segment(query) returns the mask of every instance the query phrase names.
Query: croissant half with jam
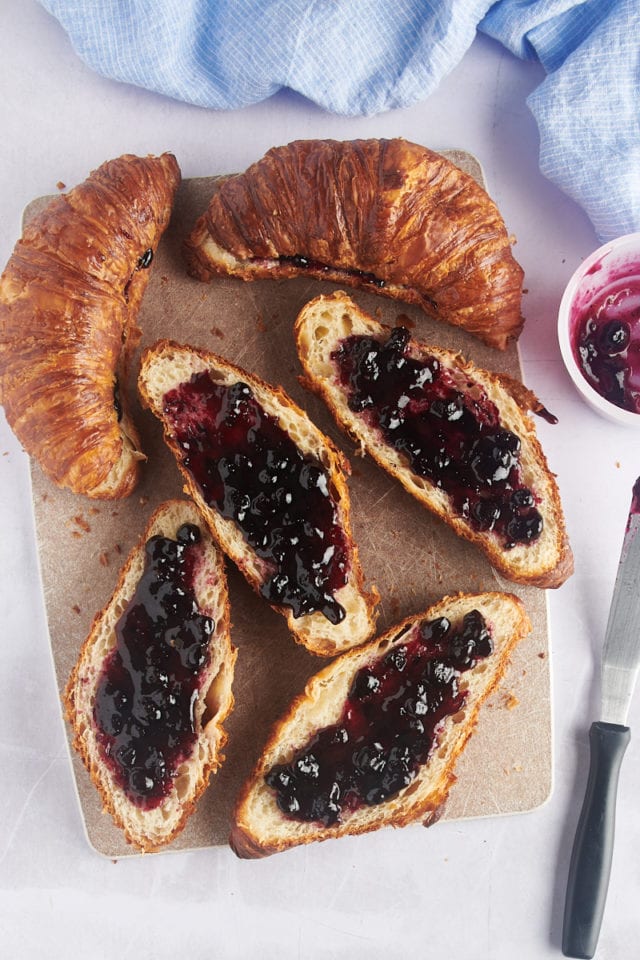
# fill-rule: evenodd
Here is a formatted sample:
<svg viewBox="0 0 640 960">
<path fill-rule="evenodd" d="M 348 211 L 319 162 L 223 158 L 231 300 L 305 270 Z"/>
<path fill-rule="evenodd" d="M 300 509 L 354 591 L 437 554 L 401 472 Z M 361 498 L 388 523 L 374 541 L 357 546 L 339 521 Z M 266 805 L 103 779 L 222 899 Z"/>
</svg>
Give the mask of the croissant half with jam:
<svg viewBox="0 0 640 960">
<path fill-rule="evenodd" d="M 521 303 L 523 272 L 511 253 L 511 241 L 499 211 L 484 189 L 471 177 L 440 154 L 401 139 L 386 140 L 372 139 L 351 141 L 305 140 L 274 148 L 242 174 L 225 179 L 187 241 L 189 273 L 205 281 L 216 275 L 232 275 L 246 280 L 307 275 L 373 291 L 423 308 L 430 315 L 466 329 L 492 346 L 503 350 L 522 328 Z"/>
<path fill-rule="evenodd" d="M 158 157 L 123 156 L 102 164 L 87 180 L 51 202 L 27 224 L 0 279 L 0 397 L 8 422 L 24 447 L 56 484 L 94 498 L 112 499 L 127 496 L 137 483 L 141 455 L 138 437 L 118 387 L 136 334 L 136 319 L 149 277 L 149 267 L 161 236 L 168 223 L 181 173 L 174 155 L 166 153 Z"/>
</svg>

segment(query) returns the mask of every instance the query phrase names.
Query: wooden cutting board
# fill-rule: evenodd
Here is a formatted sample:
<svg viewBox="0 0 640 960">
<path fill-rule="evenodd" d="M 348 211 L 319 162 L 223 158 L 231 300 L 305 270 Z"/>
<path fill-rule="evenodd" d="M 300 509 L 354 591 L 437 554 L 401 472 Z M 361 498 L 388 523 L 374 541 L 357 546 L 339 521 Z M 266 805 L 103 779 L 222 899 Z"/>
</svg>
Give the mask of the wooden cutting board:
<svg viewBox="0 0 640 960">
<path fill-rule="evenodd" d="M 457 766 L 458 780 L 442 813 L 446 820 L 530 811 L 545 801 L 552 790 L 549 649 L 545 592 L 516 586 L 499 578 L 480 554 L 425 511 L 371 461 L 360 457 L 332 423 L 320 400 L 303 390 L 297 379 L 301 372 L 291 331 L 299 309 L 312 297 L 337 287 L 310 279 L 246 283 L 231 279 L 202 284 L 186 275 L 181 245 L 215 188 L 215 178 L 185 180 L 180 188 L 172 221 L 156 254 L 139 321 L 143 334 L 141 349 L 163 336 L 214 351 L 271 382 L 278 383 L 345 452 L 353 467 L 350 482 L 353 526 L 366 578 L 381 591 L 379 630 L 453 592 L 507 589 L 524 599 L 534 630 L 516 652 L 503 683 L 482 709 L 477 731 Z M 140 535 L 152 511 L 162 499 L 181 495 L 181 480 L 154 418 L 136 405 L 134 411 L 148 459 L 140 487 L 128 500 L 110 503 L 90 501 L 54 487 L 34 464 L 32 472 L 33 496 L 43 587 L 57 681 L 62 692 L 95 613 L 107 603 L 126 555 Z M 239 650 L 234 691 L 237 706 L 228 723 L 227 761 L 212 781 L 184 832 L 168 849 L 187 849 L 226 844 L 230 814 L 238 789 L 254 764 L 269 729 L 311 675 L 324 664 L 293 642 L 282 619 L 257 597 L 229 563 L 233 642 Z M 371 294 L 356 292 L 353 298 L 385 323 L 410 325 L 420 338 L 458 350 L 483 367 L 521 377 L 516 347 L 499 354 L 462 332 L 428 320 L 419 310 Z M 79 759 L 73 754 L 73 767 L 88 840 L 97 851 L 113 859 L 133 852 L 101 808 L 99 797 Z M 446 154 L 483 183 L 477 160 L 460 150 Z M 25 219 L 41 208 L 47 197 L 30 204 Z"/>
</svg>

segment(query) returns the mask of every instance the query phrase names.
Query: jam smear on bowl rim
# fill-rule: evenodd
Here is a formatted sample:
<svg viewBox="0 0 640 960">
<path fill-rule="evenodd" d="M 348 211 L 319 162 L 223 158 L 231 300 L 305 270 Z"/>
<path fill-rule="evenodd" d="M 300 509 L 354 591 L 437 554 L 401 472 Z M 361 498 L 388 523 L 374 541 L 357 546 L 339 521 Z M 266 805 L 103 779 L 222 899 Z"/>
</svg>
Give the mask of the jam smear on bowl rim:
<svg viewBox="0 0 640 960">
<path fill-rule="evenodd" d="M 326 470 L 315 457 L 303 453 L 274 417 L 263 408 L 246 382 L 227 384 L 215 382 L 206 370 L 164 395 L 164 411 L 185 466 L 196 481 L 205 500 L 224 517 L 233 520 L 252 549 L 264 561 L 267 572 L 261 588 L 262 595 L 273 605 L 290 607 L 295 618 L 318 611 L 335 625 L 343 620 L 346 612 L 334 595 L 346 584 L 348 575 L 348 549 Z"/>
</svg>

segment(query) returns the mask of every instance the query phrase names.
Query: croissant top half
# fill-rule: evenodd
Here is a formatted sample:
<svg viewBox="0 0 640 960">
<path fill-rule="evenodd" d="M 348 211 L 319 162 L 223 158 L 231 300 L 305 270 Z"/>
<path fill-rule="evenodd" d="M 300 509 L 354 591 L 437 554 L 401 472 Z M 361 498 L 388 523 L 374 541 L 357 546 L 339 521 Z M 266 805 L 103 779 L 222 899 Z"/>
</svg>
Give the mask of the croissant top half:
<svg viewBox="0 0 640 960">
<path fill-rule="evenodd" d="M 156 158 L 126 155 L 103 164 L 81 184 L 52 201 L 27 224 L 0 279 L 0 396 L 9 424 L 27 451 L 55 483 L 92 497 L 111 498 L 126 496 L 137 482 L 139 460 L 138 437 L 126 411 L 126 397 L 118 398 L 118 375 L 122 371 L 155 250 L 169 220 L 180 173 L 175 157 L 168 153 Z"/>
<path fill-rule="evenodd" d="M 244 173 L 226 178 L 187 242 L 191 272 L 202 279 L 225 272 L 249 279 L 265 276 L 284 277 L 306 272 L 418 304 L 431 315 L 462 327 L 496 347 L 504 348 L 521 330 L 522 270 L 512 255 L 509 235 L 496 205 L 477 182 L 440 154 L 401 139 L 385 140 L 374 139 L 353 141 L 305 140 L 274 148 Z"/>
</svg>

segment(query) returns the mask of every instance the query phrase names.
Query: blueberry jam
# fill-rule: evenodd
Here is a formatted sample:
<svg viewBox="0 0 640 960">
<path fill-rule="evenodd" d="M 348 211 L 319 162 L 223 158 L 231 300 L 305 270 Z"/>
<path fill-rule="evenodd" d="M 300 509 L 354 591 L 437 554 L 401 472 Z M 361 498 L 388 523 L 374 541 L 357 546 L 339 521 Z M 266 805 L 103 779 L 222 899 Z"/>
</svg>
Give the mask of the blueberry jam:
<svg viewBox="0 0 640 960">
<path fill-rule="evenodd" d="M 152 263 L 154 254 L 152 248 L 147 248 L 144 252 L 139 258 L 137 264 L 137 269 L 148 269 Z"/>
<path fill-rule="evenodd" d="M 586 380 L 602 396 L 615 405 L 635 413 L 640 413 L 640 276 L 632 277 L 624 276 L 611 279 L 602 290 L 586 304 L 577 303 L 572 319 L 574 355 Z"/>
<path fill-rule="evenodd" d="M 492 641 L 484 619 L 477 610 L 472 610 L 455 627 L 445 618 L 422 622 L 402 644 L 356 672 L 339 722 L 321 730 L 288 764 L 275 766 L 266 775 L 266 784 L 275 791 L 277 804 L 283 813 L 293 819 L 330 825 L 340 822 L 343 812 L 380 804 L 410 784 L 436 747 L 443 722 L 463 707 L 467 695 L 459 689 L 459 676 L 492 653 Z"/>
<path fill-rule="evenodd" d="M 141 808 L 150 809 L 160 804 L 169 791 L 178 766 L 190 755 L 196 740 L 193 710 L 202 671 L 208 661 L 208 647 L 215 625 L 212 619 L 199 613 L 193 592 L 193 578 L 199 550 L 200 532 L 196 526 L 187 523 L 178 530 L 176 540 L 154 535 L 146 544 L 145 569 L 132 597 L 116 626 L 116 646 L 105 664 L 97 685 L 94 713 L 97 735 L 103 754 L 117 781 L 131 801 Z"/>
<path fill-rule="evenodd" d="M 248 385 L 240 381 L 230 386 L 214 383 L 206 370 L 164 396 L 164 411 L 182 455 L 182 461 L 200 487 L 204 499 L 225 517 L 234 520 L 247 542 L 265 563 L 267 572 L 260 592 L 272 604 L 289 607 L 295 617 L 319 611 L 334 625 L 344 619 L 345 609 L 335 600 L 335 592 L 347 582 L 348 561 L 346 543 L 329 486 L 327 473 L 315 458 L 304 455 L 272 416 L 260 406 Z"/>
<path fill-rule="evenodd" d="M 119 379 L 116 375 L 114 379 L 113 394 L 113 403 L 117 418 L 117 422 L 120 423 L 123 416 L 123 412 Z"/>
<path fill-rule="evenodd" d="M 351 276 L 358 280 L 381 289 L 385 287 L 385 280 L 378 277 L 373 273 L 356 269 L 348 268 L 342 268 L 336 265 L 331 265 L 312 259 L 300 254 L 290 256 L 282 256 L 278 257 L 278 261 L 284 265 L 290 265 L 298 269 L 312 271 L 318 273 L 325 273 L 331 271 L 339 270 L 343 274 Z"/>
<path fill-rule="evenodd" d="M 458 383 L 435 357 L 413 358 L 408 352 L 409 331 L 398 326 L 385 342 L 364 336 L 349 336 L 332 355 L 340 381 L 347 391 L 349 408 L 382 433 L 384 441 L 405 457 L 414 473 L 429 480 L 449 495 L 455 511 L 478 531 L 494 531 L 506 548 L 535 541 L 542 532 L 543 520 L 536 506 L 535 494 L 522 482 L 520 467 L 520 438 L 501 425 L 497 409 L 479 384 L 466 381 Z"/>
</svg>

